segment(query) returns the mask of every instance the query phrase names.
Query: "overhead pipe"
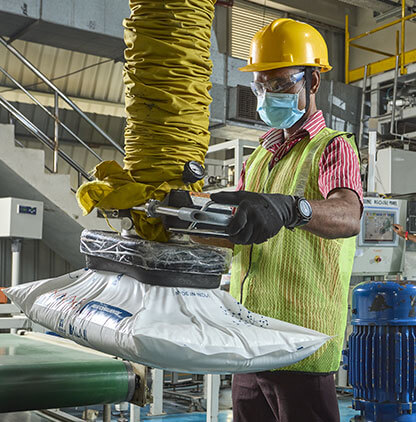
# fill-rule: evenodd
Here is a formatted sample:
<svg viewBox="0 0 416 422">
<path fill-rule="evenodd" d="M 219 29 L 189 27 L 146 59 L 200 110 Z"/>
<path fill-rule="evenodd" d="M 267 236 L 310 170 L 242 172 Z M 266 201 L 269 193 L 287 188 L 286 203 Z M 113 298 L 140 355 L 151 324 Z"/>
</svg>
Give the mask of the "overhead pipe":
<svg viewBox="0 0 416 422">
<path fill-rule="evenodd" d="M 398 71 L 399 71 L 399 55 L 396 56 L 395 67 L 394 80 L 393 91 L 392 112 L 391 112 L 390 133 L 392 135 L 396 136 L 398 135 L 394 132 L 395 118 L 396 107 L 397 93 Z"/>
<path fill-rule="evenodd" d="M 365 96 L 366 95 L 367 75 L 368 65 L 366 65 L 365 68 L 364 78 L 363 82 L 362 93 L 362 97 L 360 115 L 360 122 L 359 133 L 358 146 L 359 150 L 362 146 L 362 144 L 364 125 L 364 121 L 363 123 L 364 116 Z"/>
<path fill-rule="evenodd" d="M 53 162 L 53 172 L 56 173 L 58 172 L 58 168 L 59 146 L 59 97 L 57 93 L 55 91 L 54 100 L 54 141 Z"/>
<path fill-rule="evenodd" d="M 402 0 L 401 17 L 401 68 L 401 75 L 406 74 L 404 66 L 405 60 L 405 16 L 406 0 Z"/>
<path fill-rule="evenodd" d="M 383 12 L 390 10 L 392 6 L 396 6 L 397 8 L 397 3 L 396 3 L 391 0 L 339 0 L 343 3 L 355 6 L 372 10 L 372 11 Z"/>
<path fill-rule="evenodd" d="M 401 137 L 399 138 L 403 141 L 404 139 L 411 140 L 411 138 L 409 138 L 402 134 L 400 134 L 395 131 L 396 113 L 397 91 L 398 78 L 399 68 L 399 56 L 396 56 L 395 71 L 394 77 L 393 92 L 392 108 L 390 124 L 390 135 L 392 135 L 396 137 Z"/>
</svg>

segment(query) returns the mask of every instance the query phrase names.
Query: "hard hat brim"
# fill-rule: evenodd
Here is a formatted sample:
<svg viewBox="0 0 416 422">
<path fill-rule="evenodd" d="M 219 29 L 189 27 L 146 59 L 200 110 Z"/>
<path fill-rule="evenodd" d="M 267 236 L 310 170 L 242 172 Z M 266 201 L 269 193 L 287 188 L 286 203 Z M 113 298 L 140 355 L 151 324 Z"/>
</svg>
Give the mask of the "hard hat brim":
<svg viewBox="0 0 416 422">
<path fill-rule="evenodd" d="M 281 68 L 290 67 L 303 67 L 308 66 L 315 67 L 319 67 L 321 72 L 324 73 L 330 71 L 332 68 L 332 66 L 328 65 L 297 63 L 289 62 L 278 62 L 274 63 L 258 63 L 249 65 L 239 68 L 240 71 L 245 72 L 249 72 L 264 71 Z"/>
</svg>

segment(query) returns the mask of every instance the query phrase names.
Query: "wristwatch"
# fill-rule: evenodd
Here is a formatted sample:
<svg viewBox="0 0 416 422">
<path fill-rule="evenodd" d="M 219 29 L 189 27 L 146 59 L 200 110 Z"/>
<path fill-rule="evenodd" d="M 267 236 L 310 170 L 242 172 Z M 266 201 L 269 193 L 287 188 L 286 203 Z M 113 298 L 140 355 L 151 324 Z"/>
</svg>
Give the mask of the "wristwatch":
<svg viewBox="0 0 416 422">
<path fill-rule="evenodd" d="M 294 197 L 295 199 L 295 205 L 297 217 L 298 217 L 296 221 L 289 228 L 293 229 L 293 228 L 305 225 L 311 220 L 312 216 L 312 207 L 308 200 L 307 200 L 303 197 Z"/>
</svg>

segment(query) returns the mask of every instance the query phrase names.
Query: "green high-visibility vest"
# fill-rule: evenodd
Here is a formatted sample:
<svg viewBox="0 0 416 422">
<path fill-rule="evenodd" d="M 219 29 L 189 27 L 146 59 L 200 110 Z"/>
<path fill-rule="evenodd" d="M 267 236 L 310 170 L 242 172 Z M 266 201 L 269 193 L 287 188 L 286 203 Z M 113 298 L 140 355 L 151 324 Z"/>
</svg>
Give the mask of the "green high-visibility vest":
<svg viewBox="0 0 416 422">
<path fill-rule="evenodd" d="M 319 331 L 334 337 L 311 356 L 295 364 L 281 369 L 286 370 L 319 373 L 325 373 L 335 371 L 339 368 L 346 324 L 349 285 L 355 250 L 355 237 L 344 239 L 325 239 L 298 228 L 291 230 L 284 228 L 275 236 L 260 245 L 235 245 L 230 290 L 232 295 L 251 311 Z M 249 158 L 246 165 L 245 186 L 246 191 L 303 196 L 310 200 L 323 200 L 318 184 L 320 158 L 329 142 L 336 136 L 342 136 L 351 145 L 358 156 L 356 145 L 352 135 L 325 128 L 312 138 L 305 138 L 299 142 L 269 171 L 269 164 L 273 154 L 260 145 Z"/>
</svg>

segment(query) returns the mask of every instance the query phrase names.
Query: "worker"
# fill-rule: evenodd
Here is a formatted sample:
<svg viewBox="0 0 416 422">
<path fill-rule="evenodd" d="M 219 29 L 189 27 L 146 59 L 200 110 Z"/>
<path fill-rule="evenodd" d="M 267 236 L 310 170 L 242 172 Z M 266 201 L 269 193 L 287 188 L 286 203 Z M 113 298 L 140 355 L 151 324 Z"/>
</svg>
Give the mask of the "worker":
<svg viewBox="0 0 416 422">
<path fill-rule="evenodd" d="M 339 134 L 326 126 L 322 111 L 317 109 L 315 98 L 320 85 L 321 73 L 330 70 L 326 43 L 318 31 L 310 25 L 290 19 L 277 19 L 259 31 L 252 40 L 248 64 L 239 70 L 253 73 L 252 89 L 257 98 L 257 110 L 262 120 L 272 128 L 261 137 L 259 146 L 247 160 L 236 192 L 221 192 L 210 195 L 213 201 L 238 207 L 227 230 L 234 249 L 230 293 L 251 311 L 319 331 L 333 337 L 312 356 L 290 366 L 272 371 L 234 375 L 232 388 L 234 422 L 278 421 L 283 422 L 339 422 L 339 412 L 333 375 L 339 368 L 347 315 L 347 301 L 355 247 L 355 237 L 359 232 L 363 202 L 358 153 L 353 135 L 343 133 Z"/>
<path fill-rule="evenodd" d="M 414 234 L 412 234 L 405 230 L 404 229 L 400 224 L 394 224 L 393 227 L 394 232 L 399 236 L 405 239 L 405 240 L 409 240 L 416 243 L 416 235 Z"/>
</svg>

